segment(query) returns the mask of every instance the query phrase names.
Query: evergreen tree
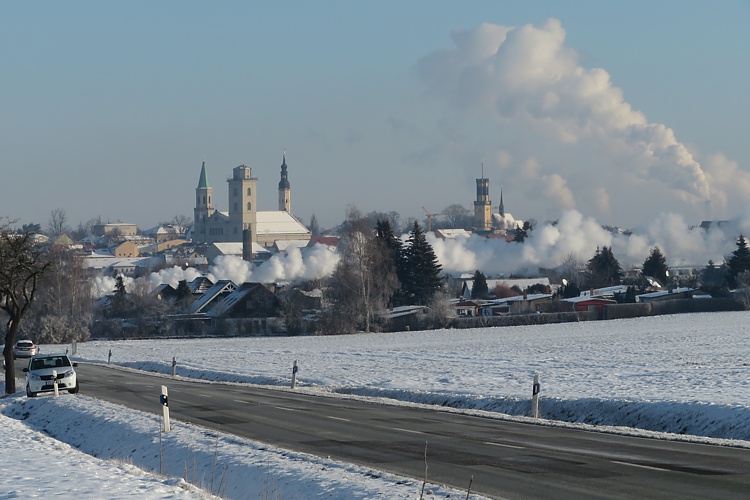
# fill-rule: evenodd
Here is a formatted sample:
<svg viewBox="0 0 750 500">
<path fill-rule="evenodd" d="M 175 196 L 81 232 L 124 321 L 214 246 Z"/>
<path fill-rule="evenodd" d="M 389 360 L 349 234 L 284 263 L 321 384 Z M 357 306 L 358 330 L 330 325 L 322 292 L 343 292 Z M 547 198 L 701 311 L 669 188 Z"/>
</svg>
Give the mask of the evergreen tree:
<svg viewBox="0 0 750 500">
<path fill-rule="evenodd" d="M 649 256 L 643 263 L 642 271 L 643 275 L 653 277 L 663 285 L 666 285 L 668 281 L 668 267 L 665 258 L 658 247 L 653 247 Z"/>
<path fill-rule="evenodd" d="M 407 281 L 408 270 L 403 246 L 401 240 L 395 236 L 390 220 L 386 218 L 384 219 L 378 219 L 376 223 L 376 237 L 386 250 L 387 255 L 389 256 L 395 270 L 398 281 L 398 285 L 393 295 L 392 299 L 393 305 L 397 306 L 406 304 L 403 293 L 402 284 Z"/>
<path fill-rule="evenodd" d="M 428 304 L 432 299 L 435 293 L 442 290 L 443 284 L 440 277 L 441 267 L 431 246 L 428 242 L 418 222 L 415 222 L 408 240 L 409 245 L 405 248 L 404 252 L 407 270 L 405 280 L 402 284 L 405 300 L 413 304 Z"/>
<path fill-rule="evenodd" d="M 601 250 L 597 247 L 595 254 L 587 263 L 588 285 L 593 288 L 605 287 L 619 285 L 621 281 L 622 271 L 619 263 L 613 254 L 611 248 L 604 246 Z"/>
<path fill-rule="evenodd" d="M 122 275 L 117 275 L 115 285 L 115 290 L 110 301 L 110 309 L 112 316 L 122 318 L 128 317 L 131 308 L 129 298 L 127 294 Z"/>
<path fill-rule="evenodd" d="M 742 272 L 750 270 L 750 249 L 746 240 L 741 234 L 737 242 L 737 249 L 733 252 L 731 257 L 727 260 L 727 267 L 726 284 L 730 289 L 737 287 L 737 278 Z"/>
<path fill-rule="evenodd" d="M 471 299 L 485 299 L 488 295 L 488 286 L 486 278 L 484 274 L 477 269 L 473 277 L 473 284 L 471 294 Z"/>
<path fill-rule="evenodd" d="M 178 307 L 183 308 L 187 308 L 191 304 L 192 300 L 192 293 L 188 285 L 186 280 L 181 280 L 178 282 L 178 286 L 176 290 L 176 303 Z"/>
</svg>

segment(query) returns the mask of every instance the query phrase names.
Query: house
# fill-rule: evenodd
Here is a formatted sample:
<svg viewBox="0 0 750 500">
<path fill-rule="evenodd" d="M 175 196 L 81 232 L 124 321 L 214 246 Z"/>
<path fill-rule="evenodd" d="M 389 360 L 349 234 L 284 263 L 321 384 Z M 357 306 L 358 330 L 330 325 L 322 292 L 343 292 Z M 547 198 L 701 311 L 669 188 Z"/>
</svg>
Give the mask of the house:
<svg viewBox="0 0 750 500">
<path fill-rule="evenodd" d="M 341 237 L 335 236 L 312 236 L 308 243 L 308 246 L 311 247 L 317 244 L 327 245 L 330 249 L 334 249 L 337 247 Z"/>
<path fill-rule="evenodd" d="M 149 295 L 160 300 L 172 300 L 176 299 L 177 295 L 177 290 L 169 284 L 161 284 L 151 291 Z"/>
<path fill-rule="evenodd" d="M 683 299 L 687 299 L 692 297 L 694 293 L 699 290 L 692 288 L 676 288 L 671 290 L 654 292 L 639 295 L 635 298 L 639 302 L 646 303 L 663 301 L 668 300 Z"/>
<path fill-rule="evenodd" d="M 217 257 L 222 256 L 230 255 L 243 258 L 243 252 L 244 244 L 241 242 L 214 242 L 216 243 L 211 243 L 205 253 L 205 257 L 208 262 L 213 262 Z M 253 242 L 252 247 L 254 256 L 254 260 L 264 261 L 269 259 L 272 254 L 270 251 L 257 243 Z"/>
<path fill-rule="evenodd" d="M 111 235 L 122 236 L 135 236 L 137 233 L 137 224 L 117 223 L 109 223 L 96 225 L 92 229 L 93 234 L 97 236 L 107 236 Z"/>
<path fill-rule="evenodd" d="M 581 296 L 562 299 L 559 301 L 563 310 L 579 312 L 596 312 L 601 320 L 604 316 L 604 312 L 607 306 L 618 303 L 614 300 L 600 297 Z"/>
<path fill-rule="evenodd" d="M 219 280 L 210 288 L 192 303 L 188 309 L 188 314 L 205 314 L 220 303 L 223 299 L 234 291 L 238 287 L 230 280 Z"/>
<path fill-rule="evenodd" d="M 192 294 L 198 296 L 202 295 L 211 288 L 214 284 L 210 279 L 204 276 L 196 278 L 187 284 Z"/>
<path fill-rule="evenodd" d="M 434 233 L 436 237 L 444 240 L 449 239 L 465 238 L 468 239 L 472 234 L 471 232 L 464 229 L 435 229 Z"/>
<path fill-rule="evenodd" d="M 134 242 L 130 241 L 124 241 L 115 247 L 113 253 L 115 257 L 122 258 L 131 258 L 140 256 L 139 248 Z"/>
<path fill-rule="evenodd" d="M 214 307 L 207 312 L 206 315 L 213 318 L 264 318 L 277 316 L 280 305 L 279 300 L 272 289 L 263 284 L 259 283 L 245 282 L 227 295 Z"/>
</svg>

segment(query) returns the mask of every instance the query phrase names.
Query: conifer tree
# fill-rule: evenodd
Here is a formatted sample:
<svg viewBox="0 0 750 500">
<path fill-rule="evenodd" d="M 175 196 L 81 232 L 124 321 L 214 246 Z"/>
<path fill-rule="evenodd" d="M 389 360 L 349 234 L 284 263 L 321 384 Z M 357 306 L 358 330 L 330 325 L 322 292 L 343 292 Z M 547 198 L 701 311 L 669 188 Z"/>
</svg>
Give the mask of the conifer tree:
<svg viewBox="0 0 750 500">
<path fill-rule="evenodd" d="M 644 261 L 642 269 L 643 275 L 653 277 L 663 285 L 667 284 L 668 278 L 668 267 L 665 258 L 657 246 L 652 249 L 648 258 Z"/>
<path fill-rule="evenodd" d="M 483 299 L 487 297 L 489 292 L 488 287 L 487 281 L 485 276 L 480 270 L 476 270 L 473 278 L 473 282 L 471 294 L 471 299 Z"/>
<path fill-rule="evenodd" d="M 440 275 L 442 269 L 432 248 L 428 242 L 418 222 L 415 222 L 408 240 L 408 245 L 404 251 L 407 270 L 404 283 L 401 284 L 405 300 L 412 304 L 428 304 L 437 291 L 442 291 L 443 285 Z"/>
<path fill-rule="evenodd" d="M 750 249 L 746 239 L 741 234 L 737 242 L 737 249 L 733 252 L 731 257 L 727 260 L 727 268 L 726 283 L 729 288 L 735 288 L 737 285 L 737 278 L 742 272 L 750 270 Z"/>
<path fill-rule="evenodd" d="M 618 285 L 621 283 L 622 270 L 619 263 L 613 254 L 611 248 L 604 246 L 601 250 L 597 247 L 595 254 L 588 262 L 587 267 L 588 280 L 590 287 L 604 287 Z"/>
<path fill-rule="evenodd" d="M 397 306 L 405 304 L 402 288 L 402 284 L 406 281 L 408 273 L 404 250 L 401 240 L 394 234 L 390 220 L 386 219 L 378 219 L 376 222 L 376 237 L 382 244 L 393 265 L 398 281 L 398 285 L 392 296 L 392 303 Z"/>
</svg>

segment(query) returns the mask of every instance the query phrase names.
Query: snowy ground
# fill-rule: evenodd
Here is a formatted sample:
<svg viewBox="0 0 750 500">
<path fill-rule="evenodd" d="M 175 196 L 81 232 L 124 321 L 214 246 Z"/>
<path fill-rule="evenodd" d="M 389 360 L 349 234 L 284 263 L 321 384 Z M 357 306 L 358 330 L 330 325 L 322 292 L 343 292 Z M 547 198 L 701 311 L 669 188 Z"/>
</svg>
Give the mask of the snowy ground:
<svg viewBox="0 0 750 500">
<path fill-rule="evenodd" d="M 171 375 L 172 357 L 176 357 L 178 377 L 253 384 L 288 388 L 294 359 L 300 365 L 297 390 L 341 397 L 378 397 L 396 404 L 436 405 L 443 411 L 479 412 L 499 418 L 525 419 L 529 413 L 533 375 L 541 376 L 541 413 L 553 425 L 580 426 L 596 425 L 600 430 L 750 447 L 750 312 L 666 316 L 623 320 L 523 327 L 354 335 L 350 336 L 94 342 L 78 345 L 77 360 L 106 363 L 111 349 L 113 365 Z M 105 496 L 119 498 L 152 485 L 152 498 L 190 498 L 202 494 L 186 489 L 185 478 L 227 498 L 357 498 L 418 498 L 421 482 L 284 451 L 182 423 L 165 438 L 159 454 L 158 417 L 122 409 L 80 396 L 29 400 L 19 395 L 1 400 L 0 433 L 30 432 L 31 436 L 21 442 L 45 443 L 46 433 L 97 457 L 121 460 L 158 473 L 160 455 L 171 457 L 167 479 L 136 476 L 134 485 Z M 23 460 L 32 461 L 35 452 L 18 447 L 20 458 L 15 469 L 3 463 L 6 478 L 12 477 L 7 488 L 0 482 L 0 492 L 24 481 Z M 100 470 L 91 464 L 92 483 L 129 467 L 103 462 Z M 429 485 L 432 498 L 463 498 L 467 494 Z M 19 490 L 20 494 L 0 498 L 27 497 L 35 490 Z M 21 419 L 25 424 L 4 425 L 9 418 Z M 186 474 L 185 463 L 196 463 Z M 61 347 L 42 346 L 45 351 Z"/>
</svg>

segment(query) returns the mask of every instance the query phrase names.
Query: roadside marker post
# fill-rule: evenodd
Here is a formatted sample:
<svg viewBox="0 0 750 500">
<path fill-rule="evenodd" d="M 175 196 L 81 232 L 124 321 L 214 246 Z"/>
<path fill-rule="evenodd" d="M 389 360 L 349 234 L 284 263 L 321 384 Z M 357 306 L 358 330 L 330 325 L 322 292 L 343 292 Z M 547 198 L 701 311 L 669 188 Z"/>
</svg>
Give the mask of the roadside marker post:
<svg viewBox="0 0 750 500">
<path fill-rule="evenodd" d="M 112 351 L 110 348 L 108 356 L 108 365 L 112 364 L 111 363 Z"/>
<path fill-rule="evenodd" d="M 291 388 L 294 389 L 296 388 L 296 382 L 297 372 L 299 371 L 298 362 L 296 359 L 293 364 Z"/>
<path fill-rule="evenodd" d="M 168 402 L 168 390 L 166 386 L 162 385 L 161 390 L 160 402 L 162 406 L 163 410 L 164 432 L 170 431 L 171 427 L 170 422 L 170 418 Z"/>
<path fill-rule="evenodd" d="M 55 396 L 59 396 L 58 382 L 57 375 L 57 371 L 53 370 L 52 374 L 53 378 L 54 394 Z"/>
<path fill-rule="evenodd" d="M 176 357 L 173 357 L 172 364 L 172 376 L 175 377 L 176 375 L 176 365 L 177 365 L 176 361 Z"/>
<path fill-rule="evenodd" d="M 73 355 L 77 355 L 77 341 L 75 340 L 72 341 L 71 350 L 71 354 Z"/>
<path fill-rule="evenodd" d="M 532 418 L 539 418 L 539 399 L 540 385 L 539 376 L 538 374 L 534 376 L 534 378 L 532 393 Z"/>
</svg>

